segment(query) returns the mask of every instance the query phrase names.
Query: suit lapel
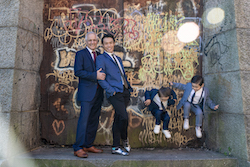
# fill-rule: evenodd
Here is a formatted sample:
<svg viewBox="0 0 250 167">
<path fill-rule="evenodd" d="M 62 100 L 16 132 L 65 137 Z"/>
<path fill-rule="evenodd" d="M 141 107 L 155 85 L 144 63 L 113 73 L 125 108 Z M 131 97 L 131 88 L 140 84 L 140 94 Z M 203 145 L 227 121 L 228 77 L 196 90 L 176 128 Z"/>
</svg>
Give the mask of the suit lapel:
<svg viewBox="0 0 250 167">
<path fill-rule="evenodd" d="M 154 91 L 152 94 L 151 100 L 153 100 L 156 95 L 158 92 L 159 91 Z"/>
<path fill-rule="evenodd" d="M 119 68 L 112 58 L 105 52 L 104 53 L 104 54 L 106 57 L 108 59 L 118 67 L 116 68 Z"/>
<path fill-rule="evenodd" d="M 89 52 L 87 48 L 85 48 L 85 52 L 86 51 L 88 56 L 87 56 L 92 65 L 92 66 L 95 71 L 95 65 L 92 57 L 90 52 Z"/>
</svg>

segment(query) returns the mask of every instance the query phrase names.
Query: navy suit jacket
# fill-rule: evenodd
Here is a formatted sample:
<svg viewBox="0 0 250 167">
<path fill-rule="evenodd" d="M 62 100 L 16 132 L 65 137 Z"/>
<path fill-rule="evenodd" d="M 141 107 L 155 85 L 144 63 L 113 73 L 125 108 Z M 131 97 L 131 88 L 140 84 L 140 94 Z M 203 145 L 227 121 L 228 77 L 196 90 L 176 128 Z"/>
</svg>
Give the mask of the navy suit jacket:
<svg viewBox="0 0 250 167">
<path fill-rule="evenodd" d="M 145 94 L 145 100 L 146 100 L 150 99 L 151 101 L 151 103 L 148 107 L 149 111 L 151 111 L 155 109 L 159 109 L 159 107 L 153 100 L 155 96 L 158 92 L 158 89 L 153 89 L 150 91 L 146 91 Z M 176 96 L 175 92 L 172 90 L 171 89 L 171 94 L 168 100 L 168 106 L 176 104 L 174 103 L 176 102 L 172 99 L 177 99 Z"/>
<path fill-rule="evenodd" d="M 177 88 L 185 91 L 184 92 L 182 99 L 179 102 L 179 103 L 176 108 L 178 111 L 181 108 L 188 99 L 189 96 L 192 90 L 192 85 L 190 82 L 186 84 L 177 83 L 173 83 L 173 88 Z M 216 106 L 213 102 L 209 97 L 209 91 L 205 86 L 204 89 L 204 98 L 201 104 L 201 108 L 204 112 L 205 108 L 205 104 L 209 106 L 208 107 L 211 109 L 214 109 L 215 105 Z"/>
<path fill-rule="evenodd" d="M 107 99 L 108 98 L 111 96 L 113 96 L 114 92 L 123 92 L 123 87 L 121 75 L 119 68 L 115 62 L 112 59 L 105 51 L 104 53 L 98 56 L 96 60 L 96 70 L 100 70 L 98 69 L 102 68 L 102 73 L 103 71 L 106 75 L 106 79 L 104 80 L 98 80 L 98 81 L 101 86 L 106 92 Z M 128 81 L 127 82 L 127 77 L 125 73 L 121 58 L 117 56 L 116 57 L 120 63 L 121 66 L 127 83 L 128 83 L 129 89 L 131 92 L 132 90 L 132 89 Z"/>
<path fill-rule="evenodd" d="M 91 101 L 94 97 L 96 93 L 97 87 L 97 74 L 95 66 L 95 64 L 90 53 L 86 47 L 85 49 L 81 50 L 76 53 L 75 59 L 74 72 L 75 76 L 79 77 L 78 92 L 78 101 Z M 99 54 L 97 51 L 97 55 Z"/>
</svg>

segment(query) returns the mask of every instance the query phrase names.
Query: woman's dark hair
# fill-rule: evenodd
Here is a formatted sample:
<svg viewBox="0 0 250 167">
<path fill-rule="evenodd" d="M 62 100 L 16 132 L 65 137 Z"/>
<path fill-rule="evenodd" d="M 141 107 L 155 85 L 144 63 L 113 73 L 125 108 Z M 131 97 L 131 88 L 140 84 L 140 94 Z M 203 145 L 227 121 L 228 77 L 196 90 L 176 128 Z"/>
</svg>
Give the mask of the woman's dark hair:
<svg viewBox="0 0 250 167">
<path fill-rule="evenodd" d="M 199 84 L 201 87 L 204 82 L 203 78 L 199 75 L 195 75 L 197 76 L 193 76 L 192 80 L 191 78 L 191 83 Z"/>
</svg>

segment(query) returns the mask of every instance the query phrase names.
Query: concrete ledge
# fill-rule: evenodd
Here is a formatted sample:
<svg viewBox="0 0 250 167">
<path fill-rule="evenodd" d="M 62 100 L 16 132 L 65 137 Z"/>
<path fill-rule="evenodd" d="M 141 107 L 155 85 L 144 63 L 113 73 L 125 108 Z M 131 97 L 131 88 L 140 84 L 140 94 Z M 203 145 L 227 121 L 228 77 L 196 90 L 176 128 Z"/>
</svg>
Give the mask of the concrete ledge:
<svg viewBox="0 0 250 167">
<path fill-rule="evenodd" d="M 207 150 L 199 149 L 171 149 L 158 148 L 146 149 L 132 149 L 132 150 L 129 156 L 125 156 L 115 155 L 111 154 L 111 147 L 103 147 L 104 153 L 97 154 L 89 153 L 89 158 L 79 158 L 73 155 L 73 148 L 40 148 L 29 153 L 21 156 L 17 159 L 13 160 L 12 162 L 14 166 L 20 166 L 20 161 L 30 161 L 31 164 L 35 164 L 35 167 L 97 167 L 116 167 L 114 166 L 123 167 L 135 166 L 138 167 L 176 167 L 209 167 L 213 166 L 216 167 L 237 167 L 238 165 L 237 159 L 229 156 Z M 4 167 L 7 161 L 0 166 L 0 167 Z"/>
</svg>

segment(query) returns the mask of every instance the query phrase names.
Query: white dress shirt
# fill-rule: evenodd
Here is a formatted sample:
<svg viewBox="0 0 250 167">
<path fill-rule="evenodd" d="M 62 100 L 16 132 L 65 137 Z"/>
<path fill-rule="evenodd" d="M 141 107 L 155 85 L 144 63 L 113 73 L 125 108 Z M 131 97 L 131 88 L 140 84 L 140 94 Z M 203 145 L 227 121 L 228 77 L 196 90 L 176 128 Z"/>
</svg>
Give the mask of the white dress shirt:
<svg viewBox="0 0 250 167">
<path fill-rule="evenodd" d="M 204 92 L 202 87 L 201 89 L 196 92 L 192 89 L 192 90 L 188 98 L 188 101 L 191 102 L 192 97 L 195 92 L 194 100 L 193 98 L 193 104 L 198 104 L 202 101 L 198 101 L 201 99 L 201 94 L 202 94 L 202 98 L 204 98 Z M 201 93 L 203 92 L 203 94 Z"/>
<path fill-rule="evenodd" d="M 94 62 L 94 57 L 93 52 L 97 52 L 94 50 L 89 49 L 91 48 L 86 47 L 90 53 L 92 57 L 92 58 Z"/>
<path fill-rule="evenodd" d="M 160 98 L 158 94 L 158 92 L 153 99 L 154 102 L 158 105 L 160 110 L 164 110 L 163 109 L 162 105 L 163 103 L 165 109 L 167 108 L 168 101 L 162 102 L 162 103 L 161 105 L 161 101 Z"/>
<path fill-rule="evenodd" d="M 121 73 L 122 71 L 122 75 L 124 75 L 122 67 L 118 59 L 117 59 L 115 54 L 113 53 L 111 53 L 105 51 L 111 58 L 116 64 L 117 61 L 118 64 L 118 68 L 119 66 Z M 124 85 L 123 79 L 121 75 L 122 84 Z M 112 54 L 114 55 L 114 59 L 113 57 Z M 114 60 L 115 57 L 116 61 Z"/>
</svg>

